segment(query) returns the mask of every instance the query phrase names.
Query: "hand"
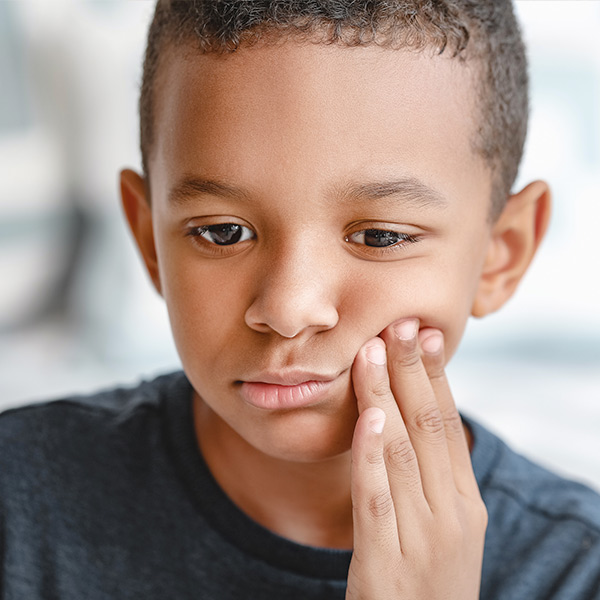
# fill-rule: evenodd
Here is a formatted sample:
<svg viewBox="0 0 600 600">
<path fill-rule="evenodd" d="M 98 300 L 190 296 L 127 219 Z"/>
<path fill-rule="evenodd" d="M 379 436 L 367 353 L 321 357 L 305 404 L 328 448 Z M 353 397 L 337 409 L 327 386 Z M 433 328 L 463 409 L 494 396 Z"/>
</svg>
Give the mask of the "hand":
<svg viewBox="0 0 600 600">
<path fill-rule="evenodd" d="M 477 600 L 479 592 L 487 514 L 473 472 L 465 434 L 444 373 L 443 335 L 439 330 L 428 328 L 418 331 L 418 320 L 408 320 L 392 324 L 377 338 L 369 340 L 360 350 L 353 365 L 352 377 L 360 415 L 356 425 L 352 447 L 352 490 L 354 537 L 354 550 L 349 572 L 346 600 Z"/>
</svg>

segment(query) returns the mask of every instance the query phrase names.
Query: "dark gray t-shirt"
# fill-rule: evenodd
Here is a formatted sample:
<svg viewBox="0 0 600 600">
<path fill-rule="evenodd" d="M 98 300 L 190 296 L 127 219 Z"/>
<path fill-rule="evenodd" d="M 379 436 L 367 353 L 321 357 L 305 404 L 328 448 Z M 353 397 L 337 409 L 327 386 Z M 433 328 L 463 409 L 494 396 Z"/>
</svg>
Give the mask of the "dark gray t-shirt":
<svg viewBox="0 0 600 600">
<path fill-rule="evenodd" d="M 130 389 L 113 390 L 88 397 L 78 397 L 6 411 L 0 418 L 0 597 L 4 600 L 67 599 L 71 600 L 246 599 L 343 599 L 351 552 L 306 547 L 274 535 L 242 514 L 213 480 L 197 448 L 192 419 L 192 390 L 183 373 L 175 373 Z M 483 427 L 468 420 L 474 436 L 473 465 L 489 514 L 484 560 L 481 598 L 489 600 L 600 600 L 600 496 L 584 486 L 561 479 L 520 457 Z"/>
</svg>

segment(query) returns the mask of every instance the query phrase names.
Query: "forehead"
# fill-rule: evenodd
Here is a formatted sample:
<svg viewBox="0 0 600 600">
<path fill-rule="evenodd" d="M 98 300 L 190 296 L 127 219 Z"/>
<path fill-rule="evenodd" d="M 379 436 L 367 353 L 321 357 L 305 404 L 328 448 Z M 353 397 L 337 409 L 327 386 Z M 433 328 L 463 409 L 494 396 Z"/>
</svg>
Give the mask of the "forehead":
<svg viewBox="0 0 600 600">
<path fill-rule="evenodd" d="M 244 47 L 232 54 L 201 54 L 191 49 L 171 51 L 163 63 L 156 92 L 155 143 L 150 169 L 153 189 L 159 184 L 172 184 L 175 178 L 191 174 L 208 175 L 229 181 L 231 177 L 250 188 L 287 187 L 286 193 L 292 193 L 293 186 L 316 188 L 363 178 L 412 177 L 450 197 L 484 193 L 489 198 L 490 175 L 482 159 L 473 150 L 477 114 L 472 71 L 459 61 L 429 53 L 371 47 L 354 48 L 308 43 L 289 42 L 259 47 Z"/>
</svg>

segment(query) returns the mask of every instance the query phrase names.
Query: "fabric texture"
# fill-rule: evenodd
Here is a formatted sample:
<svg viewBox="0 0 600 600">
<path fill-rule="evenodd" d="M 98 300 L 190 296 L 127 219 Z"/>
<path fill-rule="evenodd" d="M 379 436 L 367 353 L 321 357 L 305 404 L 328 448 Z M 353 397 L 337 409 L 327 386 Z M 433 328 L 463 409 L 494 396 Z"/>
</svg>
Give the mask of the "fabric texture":
<svg viewBox="0 0 600 600">
<path fill-rule="evenodd" d="M 212 477 L 198 450 L 192 420 L 192 388 L 183 373 L 174 373 L 129 389 L 120 389 L 8 410 L 0 416 L 0 597 L 4 600 L 38 600 L 228 599 L 343 599 L 351 552 L 301 546 L 276 535 L 251 520 L 230 501 Z M 484 557 L 481 598 L 488 600 L 600 600 L 600 495 L 582 485 L 564 480 L 521 457 L 476 422 L 466 419 L 474 437 L 473 465 L 489 514 Z"/>
</svg>

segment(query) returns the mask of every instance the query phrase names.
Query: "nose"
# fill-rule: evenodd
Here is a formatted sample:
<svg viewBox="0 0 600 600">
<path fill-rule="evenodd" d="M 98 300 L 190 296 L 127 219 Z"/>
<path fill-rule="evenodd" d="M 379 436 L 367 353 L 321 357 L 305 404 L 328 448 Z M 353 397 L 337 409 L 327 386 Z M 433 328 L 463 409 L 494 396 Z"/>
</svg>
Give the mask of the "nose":
<svg viewBox="0 0 600 600">
<path fill-rule="evenodd" d="M 245 314 L 246 325 L 259 332 L 274 332 L 286 338 L 294 338 L 305 332 L 315 333 L 331 329 L 338 323 L 339 317 L 336 306 L 335 267 L 321 251 L 303 249 L 299 251 L 291 250 L 265 260 L 266 267 L 256 282 L 256 294 Z"/>
</svg>

